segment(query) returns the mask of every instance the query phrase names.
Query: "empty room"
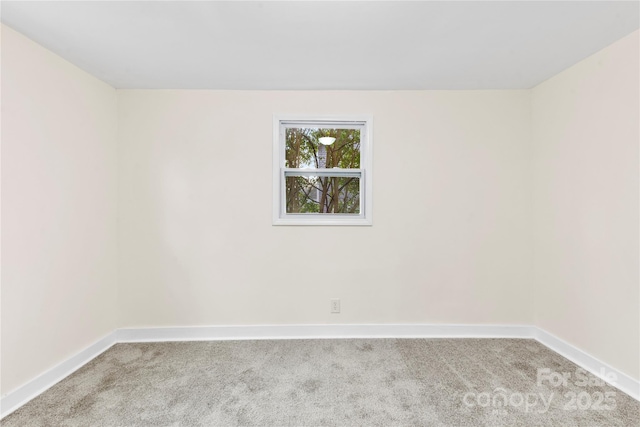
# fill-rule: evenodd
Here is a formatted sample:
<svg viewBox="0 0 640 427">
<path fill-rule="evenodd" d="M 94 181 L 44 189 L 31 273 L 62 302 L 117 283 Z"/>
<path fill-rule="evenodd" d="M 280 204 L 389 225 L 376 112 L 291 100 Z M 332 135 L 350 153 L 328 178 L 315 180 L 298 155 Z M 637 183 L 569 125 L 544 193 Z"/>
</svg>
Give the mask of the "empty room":
<svg viewBox="0 0 640 427">
<path fill-rule="evenodd" d="M 1 155 L 0 426 L 301 426 L 640 426 L 640 1 L 53 1 L 1 1 L 0 82 Z"/>
</svg>

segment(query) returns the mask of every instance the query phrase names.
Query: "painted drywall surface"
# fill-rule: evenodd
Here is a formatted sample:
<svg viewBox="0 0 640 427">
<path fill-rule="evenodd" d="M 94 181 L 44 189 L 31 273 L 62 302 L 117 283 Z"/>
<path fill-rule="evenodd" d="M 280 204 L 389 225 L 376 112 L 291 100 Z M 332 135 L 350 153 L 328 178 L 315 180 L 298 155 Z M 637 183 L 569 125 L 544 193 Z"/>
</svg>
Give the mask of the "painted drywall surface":
<svg viewBox="0 0 640 427">
<path fill-rule="evenodd" d="M 536 298 L 536 325 L 638 379 L 640 374 L 639 215 L 639 74 L 639 35 L 637 31 L 533 89 L 532 94 L 533 116 L 534 286 Z"/>
<path fill-rule="evenodd" d="M 115 90 L 7 27 L 2 25 L 2 273 L 1 332 L 2 340 L 1 391 L 4 395 L 95 342 L 115 328 L 116 306 L 116 234 L 117 146 L 116 141 L 117 99 Z"/>
<path fill-rule="evenodd" d="M 530 290 L 530 190 L 529 186 L 530 100 L 529 91 L 385 92 L 119 91 L 119 322 L 121 327 L 256 324 L 397 323 L 404 322 L 530 324 L 533 318 Z M 373 227 L 316 227 L 272 226 L 272 114 L 370 114 L 374 116 Z M 330 298 L 341 298 L 342 314 L 330 314 Z"/>
</svg>

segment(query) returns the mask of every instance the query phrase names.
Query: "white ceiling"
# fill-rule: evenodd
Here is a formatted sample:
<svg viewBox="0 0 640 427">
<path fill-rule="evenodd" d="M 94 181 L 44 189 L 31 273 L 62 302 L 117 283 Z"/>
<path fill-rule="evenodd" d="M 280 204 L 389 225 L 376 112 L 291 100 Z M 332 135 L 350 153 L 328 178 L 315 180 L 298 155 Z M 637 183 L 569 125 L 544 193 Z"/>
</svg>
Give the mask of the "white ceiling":
<svg viewBox="0 0 640 427">
<path fill-rule="evenodd" d="M 352 2 L 316 1 L 287 2 L 123 1 L 102 2 L 92 1 L 59 2 L 1 1 L 2 22 L 117 88 L 218 89 L 505 89 L 530 88 L 640 27 L 639 1 L 544 1 L 399 2 L 362 1 Z"/>
</svg>

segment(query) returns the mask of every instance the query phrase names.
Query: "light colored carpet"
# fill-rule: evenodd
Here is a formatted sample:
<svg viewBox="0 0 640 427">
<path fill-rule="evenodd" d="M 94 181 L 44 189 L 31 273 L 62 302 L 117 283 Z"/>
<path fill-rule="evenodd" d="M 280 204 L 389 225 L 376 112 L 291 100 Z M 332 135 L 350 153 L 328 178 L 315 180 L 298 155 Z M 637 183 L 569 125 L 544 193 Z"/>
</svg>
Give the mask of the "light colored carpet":
<svg viewBox="0 0 640 427">
<path fill-rule="evenodd" d="M 612 387 L 600 385 L 582 386 L 574 364 L 530 339 L 346 339 L 342 340 L 299 340 L 196 342 L 118 344 L 72 375 L 3 420 L 3 426 L 400 426 L 640 426 L 640 403 Z M 572 375 L 566 385 L 537 384 L 538 368 Z M 572 410 L 571 393 L 579 397 Z M 507 406 L 502 406 L 501 392 L 507 399 Z M 537 397 L 537 406 L 531 406 L 534 393 Z M 546 411 L 542 398 L 551 404 Z M 522 399 L 529 400 L 528 409 Z"/>
</svg>

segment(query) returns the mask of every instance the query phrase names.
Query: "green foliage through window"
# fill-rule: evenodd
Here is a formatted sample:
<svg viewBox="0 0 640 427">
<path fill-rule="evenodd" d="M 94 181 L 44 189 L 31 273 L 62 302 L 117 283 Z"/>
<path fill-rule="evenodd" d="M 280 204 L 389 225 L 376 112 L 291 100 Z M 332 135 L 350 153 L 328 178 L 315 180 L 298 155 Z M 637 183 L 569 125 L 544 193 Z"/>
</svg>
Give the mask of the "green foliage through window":
<svg viewBox="0 0 640 427">
<path fill-rule="evenodd" d="M 360 169 L 360 130 L 356 129 L 294 128 L 287 128 L 285 136 L 285 167 L 299 169 Z M 360 214 L 360 178 L 356 177 L 332 176 L 287 176 L 285 184 L 286 194 L 286 213 L 327 213 Z M 333 144 L 325 146 L 317 141 L 322 137 L 332 137 L 336 139 Z"/>
</svg>

